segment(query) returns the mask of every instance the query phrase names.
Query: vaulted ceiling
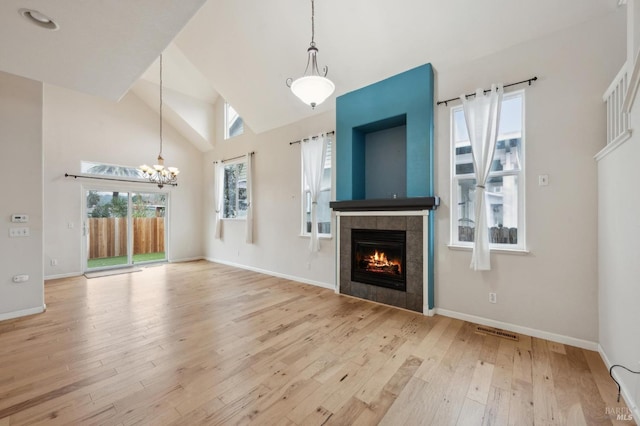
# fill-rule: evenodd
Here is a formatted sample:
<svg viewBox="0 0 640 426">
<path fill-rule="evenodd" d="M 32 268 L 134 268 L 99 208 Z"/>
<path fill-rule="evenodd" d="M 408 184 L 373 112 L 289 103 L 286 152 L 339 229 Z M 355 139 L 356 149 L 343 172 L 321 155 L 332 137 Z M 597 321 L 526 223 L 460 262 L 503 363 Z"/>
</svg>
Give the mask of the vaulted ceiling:
<svg viewBox="0 0 640 426">
<path fill-rule="evenodd" d="M 176 76 L 164 78 L 169 90 L 202 102 L 213 103 L 218 93 L 232 104 L 252 130 L 258 133 L 297 121 L 317 112 L 334 108 L 336 96 L 431 61 L 436 70 L 462 63 L 588 20 L 615 10 L 617 0 L 449 0 L 316 0 L 315 40 L 319 49 L 319 66 L 329 66 L 329 76 L 336 85 L 336 93 L 314 111 L 295 98 L 285 84 L 287 78 L 301 76 L 306 64 L 306 51 L 311 37 L 310 0 L 102 0 L 94 1 L 62 0 L 3 0 L 0 4 L 0 70 L 112 99 L 119 99 L 140 79 L 173 40 L 171 65 L 184 70 Z M 23 7 L 40 10 L 61 24 L 57 32 L 35 27 L 17 12 Z M 142 78 L 147 82 L 156 79 L 155 67 Z M 150 88 L 138 87 L 141 98 Z"/>
<path fill-rule="evenodd" d="M 315 40 L 319 49 L 319 66 L 329 66 L 329 76 L 336 85 L 336 94 L 316 109 L 321 111 L 334 108 L 336 96 L 431 61 L 436 70 L 495 52 L 615 10 L 617 0 L 447 0 L 315 0 Z M 219 0 L 207 2 L 175 40 L 177 45 L 214 85 L 217 91 L 233 105 L 253 131 L 260 132 L 299 120 L 315 113 L 293 96 L 285 85 L 286 78 L 301 76 L 306 64 L 306 50 L 311 39 L 310 0 Z"/>
<path fill-rule="evenodd" d="M 103 97 L 116 100 L 122 97 L 173 39 L 206 0 L 55 0 L 1 0 L 0 5 L 0 70 L 25 77 Z M 59 30 L 53 31 L 36 26 L 18 12 L 22 8 L 34 9 L 53 19 L 59 26 Z"/>
</svg>

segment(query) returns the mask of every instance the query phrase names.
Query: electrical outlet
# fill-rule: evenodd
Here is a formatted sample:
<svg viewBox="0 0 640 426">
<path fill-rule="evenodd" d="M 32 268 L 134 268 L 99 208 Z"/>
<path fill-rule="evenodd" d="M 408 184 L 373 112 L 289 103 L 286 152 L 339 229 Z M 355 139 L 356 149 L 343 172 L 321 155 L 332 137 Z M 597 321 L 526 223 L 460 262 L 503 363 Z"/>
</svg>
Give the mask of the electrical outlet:
<svg viewBox="0 0 640 426">
<path fill-rule="evenodd" d="M 489 302 L 494 304 L 497 303 L 497 294 L 494 292 L 490 292 L 489 295 Z"/>
<path fill-rule="evenodd" d="M 11 218 L 11 221 L 14 223 L 25 223 L 29 221 L 29 216 L 25 214 L 13 214 Z"/>
<path fill-rule="evenodd" d="M 56 259 L 51 259 L 50 263 L 52 267 L 53 266 L 57 266 L 58 264 L 58 260 Z"/>
</svg>

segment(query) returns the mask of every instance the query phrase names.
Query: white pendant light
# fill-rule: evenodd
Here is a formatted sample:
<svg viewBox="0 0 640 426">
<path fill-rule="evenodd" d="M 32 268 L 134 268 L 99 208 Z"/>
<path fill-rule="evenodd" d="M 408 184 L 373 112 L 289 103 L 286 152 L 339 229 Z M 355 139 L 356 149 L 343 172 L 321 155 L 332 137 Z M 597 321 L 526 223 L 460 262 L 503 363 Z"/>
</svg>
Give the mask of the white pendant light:
<svg viewBox="0 0 640 426">
<path fill-rule="evenodd" d="M 164 159 L 162 155 L 163 141 L 163 119 L 162 115 L 163 109 L 163 99 L 162 60 L 162 56 L 161 54 L 159 63 L 160 67 L 160 82 L 159 80 L 160 93 L 159 100 L 160 98 L 159 110 L 160 126 L 159 130 L 160 140 L 160 151 L 157 159 L 157 163 L 152 167 L 145 164 L 139 167 L 145 177 L 150 181 L 157 184 L 159 188 L 163 188 L 164 185 L 177 185 L 177 177 L 180 171 L 175 167 L 164 167 Z"/>
<path fill-rule="evenodd" d="M 311 0 L 312 10 L 311 20 L 312 26 L 312 34 L 310 46 L 307 51 L 308 55 L 307 65 L 303 76 L 295 80 L 291 78 L 286 80 L 286 84 L 301 101 L 313 108 L 326 100 L 335 91 L 335 86 L 333 82 L 326 77 L 328 71 L 328 67 L 323 67 L 323 73 L 320 74 L 317 63 L 317 56 L 318 50 L 314 42 L 315 30 L 314 18 L 315 14 L 314 5 L 314 0 Z"/>
</svg>

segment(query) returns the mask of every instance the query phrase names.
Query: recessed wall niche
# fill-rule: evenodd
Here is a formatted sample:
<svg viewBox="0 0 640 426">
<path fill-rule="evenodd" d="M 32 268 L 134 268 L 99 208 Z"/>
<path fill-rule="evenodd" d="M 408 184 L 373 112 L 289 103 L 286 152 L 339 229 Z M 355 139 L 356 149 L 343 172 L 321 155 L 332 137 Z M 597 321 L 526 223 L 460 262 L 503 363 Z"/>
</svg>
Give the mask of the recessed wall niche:
<svg viewBox="0 0 640 426">
<path fill-rule="evenodd" d="M 376 199 L 405 198 L 407 193 L 407 179 L 406 158 L 407 154 L 406 143 L 406 116 L 405 114 L 354 128 L 354 143 L 360 143 L 364 145 L 365 181 L 365 199 Z"/>
</svg>

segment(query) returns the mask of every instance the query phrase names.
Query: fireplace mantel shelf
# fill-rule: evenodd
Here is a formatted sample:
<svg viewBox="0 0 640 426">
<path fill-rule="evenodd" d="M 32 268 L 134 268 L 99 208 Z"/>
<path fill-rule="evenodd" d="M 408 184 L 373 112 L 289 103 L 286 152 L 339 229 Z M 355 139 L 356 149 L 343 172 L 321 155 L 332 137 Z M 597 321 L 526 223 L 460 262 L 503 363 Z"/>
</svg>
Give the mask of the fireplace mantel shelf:
<svg viewBox="0 0 640 426">
<path fill-rule="evenodd" d="M 406 198 L 384 199 L 347 200 L 343 201 L 334 201 L 330 202 L 330 207 L 335 211 L 373 211 L 416 210 L 434 210 L 438 207 L 440 200 L 436 195 L 435 197 L 412 197 Z"/>
</svg>

